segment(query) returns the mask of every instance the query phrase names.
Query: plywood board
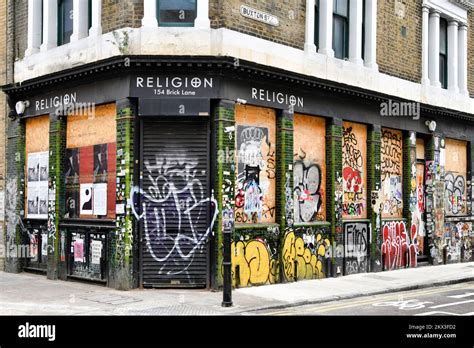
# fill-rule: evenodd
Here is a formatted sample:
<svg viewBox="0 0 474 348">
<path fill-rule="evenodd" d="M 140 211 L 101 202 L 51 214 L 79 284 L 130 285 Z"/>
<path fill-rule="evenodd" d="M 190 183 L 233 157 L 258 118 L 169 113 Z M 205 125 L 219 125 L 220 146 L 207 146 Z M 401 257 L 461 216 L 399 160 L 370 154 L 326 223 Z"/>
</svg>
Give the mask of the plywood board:
<svg viewBox="0 0 474 348">
<path fill-rule="evenodd" d="M 96 106 L 94 116 L 87 116 L 69 115 L 67 122 L 67 148 L 78 148 L 97 144 L 116 143 L 116 108 L 115 104 L 105 104 L 107 105 Z"/>
<path fill-rule="evenodd" d="M 47 115 L 35 117 L 26 119 L 26 128 L 25 130 L 26 134 L 25 145 L 27 154 L 30 153 L 48 151 L 49 149 L 49 118 L 48 114 Z"/>
<path fill-rule="evenodd" d="M 294 182 L 293 187 L 295 212 L 294 217 L 296 222 L 303 222 L 324 221 L 326 218 L 326 168 L 326 126 L 325 119 L 323 118 L 299 114 L 294 114 L 294 153 L 293 174 Z"/>
<path fill-rule="evenodd" d="M 236 140 L 237 160 L 236 173 L 237 177 L 236 184 L 236 206 L 235 217 L 236 223 L 264 223 L 275 222 L 276 206 L 275 192 L 276 188 L 276 119 L 275 110 L 247 105 L 236 105 Z"/>
<path fill-rule="evenodd" d="M 343 210 L 342 214 L 344 219 L 358 219 L 367 217 L 367 191 L 366 187 L 367 177 L 367 125 L 349 122 L 344 122 L 343 125 L 343 167 L 343 187 L 344 191 L 343 198 Z"/>
<path fill-rule="evenodd" d="M 403 137 L 401 131 L 386 128 L 382 128 L 381 151 L 381 171 L 382 193 L 382 202 L 383 206 L 382 213 L 382 218 L 403 218 L 403 192 L 402 188 L 403 180 Z"/>
</svg>

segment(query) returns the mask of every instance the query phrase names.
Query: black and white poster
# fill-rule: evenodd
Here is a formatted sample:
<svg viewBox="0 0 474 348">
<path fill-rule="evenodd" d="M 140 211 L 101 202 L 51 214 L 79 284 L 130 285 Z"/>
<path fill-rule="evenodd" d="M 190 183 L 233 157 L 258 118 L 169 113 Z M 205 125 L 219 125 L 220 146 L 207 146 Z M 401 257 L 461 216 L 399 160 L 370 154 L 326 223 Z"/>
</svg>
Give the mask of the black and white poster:
<svg viewBox="0 0 474 348">
<path fill-rule="evenodd" d="M 75 184 L 79 183 L 79 148 L 72 148 L 66 150 L 66 162 L 65 167 L 66 184 Z"/>
<path fill-rule="evenodd" d="M 66 185 L 65 202 L 66 200 L 65 209 L 65 213 L 64 218 L 78 218 L 79 216 L 79 185 L 68 185 L 67 187 Z"/>
<path fill-rule="evenodd" d="M 38 182 L 39 180 L 39 165 L 40 167 L 39 160 L 39 153 L 30 153 L 29 155 L 28 153 L 27 166 L 28 170 L 27 171 L 27 177 L 28 183 L 33 182 Z"/>
<path fill-rule="evenodd" d="M 48 182 L 48 175 L 49 169 L 48 171 L 49 161 L 48 152 L 40 152 L 42 153 L 38 153 L 39 165 L 39 181 L 44 182 Z"/>
<path fill-rule="evenodd" d="M 93 213 L 93 185 L 92 183 L 90 184 L 81 184 L 80 187 L 80 214 L 83 215 L 92 215 Z"/>
<path fill-rule="evenodd" d="M 30 182 L 28 183 L 27 194 L 27 214 L 28 218 L 38 218 L 39 212 L 39 187 L 37 182 Z"/>
<path fill-rule="evenodd" d="M 94 183 L 100 183 L 107 182 L 108 157 L 108 144 L 100 144 L 98 145 L 94 145 Z"/>
<path fill-rule="evenodd" d="M 49 156 L 48 152 L 38 152 L 34 153 L 29 153 L 27 157 L 27 217 L 31 219 L 47 219 L 48 209 L 48 176 Z"/>
<path fill-rule="evenodd" d="M 38 185 L 38 189 L 39 209 L 39 218 L 47 218 L 48 210 L 48 182 L 46 181 L 41 181 Z"/>
</svg>

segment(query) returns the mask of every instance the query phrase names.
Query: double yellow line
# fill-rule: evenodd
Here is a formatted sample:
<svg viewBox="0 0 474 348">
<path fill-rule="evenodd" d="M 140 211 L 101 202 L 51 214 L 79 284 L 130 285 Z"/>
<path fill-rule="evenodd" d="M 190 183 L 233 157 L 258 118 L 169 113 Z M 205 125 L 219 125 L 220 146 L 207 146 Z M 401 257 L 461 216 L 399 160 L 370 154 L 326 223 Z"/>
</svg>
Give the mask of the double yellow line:
<svg viewBox="0 0 474 348">
<path fill-rule="evenodd" d="M 323 313 L 339 309 L 361 306 L 361 305 L 382 302 L 389 300 L 398 299 L 401 297 L 406 298 L 412 298 L 418 296 L 424 297 L 429 295 L 457 290 L 463 290 L 468 289 L 473 290 L 474 286 L 470 284 L 470 286 L 442 288 L 438 288 L 431 290 L 421 289 L 408 292 L 400 292 L 383 295 L 371 295 L 372 298 L 366 298 L 359 300 L 353 300 L 349 299 L 340 301 L 346 302 L 351 300 L 351 304 L 344 303 L 340 303 L 329 305 L 322 305 L 318 304 L 310 305 L 303 305 L 304 307 L 311 306 L 313 307 L 301 310 L 301 312 L 308 313 Z M 264 313 L 263 315 L 290 315 L 301 314 L 294 311 L 299 307 L 291 307 L 284 310 Z"/>
</svg>

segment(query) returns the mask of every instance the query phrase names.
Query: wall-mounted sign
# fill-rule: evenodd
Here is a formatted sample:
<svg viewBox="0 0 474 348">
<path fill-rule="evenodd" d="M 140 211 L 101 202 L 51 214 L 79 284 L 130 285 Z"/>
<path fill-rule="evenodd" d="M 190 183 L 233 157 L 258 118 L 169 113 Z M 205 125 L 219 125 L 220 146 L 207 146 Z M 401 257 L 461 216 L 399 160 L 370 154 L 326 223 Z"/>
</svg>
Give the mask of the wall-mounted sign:
<svg viewBox="0 0 474 348">
<path fill-rule="evenodd" d="M 241 5 L 240 10 L 241 15 L 247 18 L 249 18 L 266 24 L 274 26 L 278 26 L 279 24 L 279 19 L 275 16 L 259 10 L 254 9 L 245 5 Z"/>
<path fill-rule="evenodd" d="M 63 105 L 67 105 L 70 103 L 77 103 L 77 93 L 75 92 L 73 93 L 66 93 L 62 95 L 56 95 L 44 98 L 39 99 L 34 101 L 34 107 L 36 112 L 40 112 L 53 109 L 53 108 L 57 108 Z"/>
<path fill-rule="evenodd" d="M 29 117 L 48 114 L 55 114 L 59 111 L 65 113 L 75 107 L 72 111 L 77 111 L 77 107 L 91 106 L 93 104 L 98 105 L 123 99 L 129 97 L 130 87 L 129 76 L 118 76 L 111 79 L 98 80 L 98 81 L 91 79 L 90 83 L 84 84 L 76 87 L 66 88 L 62 84 L 54 91 L 46 93 L 39 88 L 31 91 L 26 95 L 21 95 L 21 100 L 28 100 L 29 104 L 24 113 L 24 117 Z M 14 97 L 13 100 L 18 100 Z"/>
<path fill-rule="evenodd" d="M 155 76 L 140 75 L 138 76 L 134 76 L 131 80 L 131 96 L 161 98 L 176 98 L 189 97 L 194 98 L 207 97 L 212 97 L 218 89 L 217 82 L 213 76 Z"/>
<path fill-rule="evenodd" d="M 277 104 L 283 106 L 291 106 L 300 108 L 304 108 L 304 98 L 286 93 L 275 91 L 270 90 L 262 88 L 251 88 L 251 94 L 253 100 L 264 101 Z"/>
</svg>

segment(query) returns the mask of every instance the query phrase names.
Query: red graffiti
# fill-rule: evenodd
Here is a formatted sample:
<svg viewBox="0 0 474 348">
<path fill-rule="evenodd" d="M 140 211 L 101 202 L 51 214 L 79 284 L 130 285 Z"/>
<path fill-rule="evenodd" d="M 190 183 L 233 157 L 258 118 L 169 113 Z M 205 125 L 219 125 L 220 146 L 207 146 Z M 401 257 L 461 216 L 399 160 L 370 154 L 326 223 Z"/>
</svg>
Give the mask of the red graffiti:
<svg viewBox="0 0 474 348">
<path fill-rule="evenodd" d="M 243 189 L 238 189 L 237 192 L 236 196 L 235 201 L 236 208 L 241 208 L 244 206 L 245 202 L 245 194 Z"/>
<path fill-rule="evenodd" d="M 345 167 L 343 170 L 343 177 L 346 183 L 346 187 L 348 191 L 353 192 L 359 192 L 359 185 L 362 185 L 362 179 L 361 174 L 359 171 L 355 170 L 350 167 Z"/>
<path fill-rule="evenodd" d="M 382 254 L 385 259 L 384 269 L 395 269 L 405 267 L 416 267 L 418 250 L 417 232 L 417 228 L 415 224 L 412 225 L 410 231 L 410 235 L 407 234 L 405 223 L 392 221 L 385 224 L 383 228 L 383 235 Z"/>
<path fill-rule="evenodd" d="M 423 212 L 424 210 L 424 199 L 423 184 L 423 180 L 422 176 L 418 176 L 417 193 L 418 210 L 419 212 Z"/>
</svg>

